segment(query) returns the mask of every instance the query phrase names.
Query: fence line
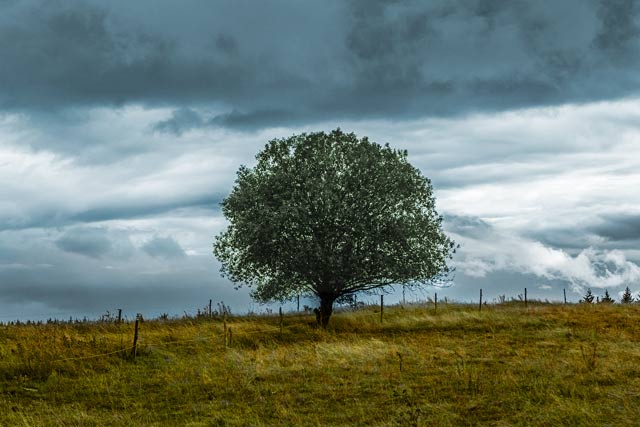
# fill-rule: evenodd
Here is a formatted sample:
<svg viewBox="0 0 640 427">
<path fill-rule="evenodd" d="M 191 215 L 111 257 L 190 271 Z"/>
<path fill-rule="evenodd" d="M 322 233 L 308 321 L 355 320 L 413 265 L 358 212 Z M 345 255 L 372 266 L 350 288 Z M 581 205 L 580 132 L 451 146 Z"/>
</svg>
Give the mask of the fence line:
<svg viewBox="0 0 640 427">
<path fill-rule="evenodd" d="M 105 353 L 95 354 L 84 356 L 73 357 L 61 359 L 56 359 L 51 361 L 51 363 L 65 362 L 68 361 L 80 360 L 96 358 L 103 357 L 119 353 L 123 353 L 126 351 L 132 350 L 134 346 L 130 346 L 132 347 L 117 350 L 115 351 Z"/>
<path fill-rule="evenodd" d="M 147 342 L 143 334 L 139 338 L 140 342 L 146 347 L 163 347 L 178 344 L 184 344 L 198 342 L 203 342 L 208 340 L 213 343 L 220 338 L 224 338 L 225 343 L 224 348 L 228 347 L 227 342 L 227 337 L 231 343 L 231 326 L 233 326 L 233 336 L 252 336 L 256 334 L 272 333 L 273 334 L 282 333 L 284 329 L 296 328 L 302 326 L 308 326 L 309 322 L 299 322 L 285 326 L 282 309 L 280 308 L 279 313 L 272 316 L 279 320 L 277 325 L 264 325 L 268 327 L 259 330 L 247 331 L 238 331 L 236 328 L 243 323 L 240 322 L 236 323 L 229 322 L 226 313 L 222 313 L 223 331 L 213 331 L 205 336 L 160 342 Z M 79 356 L 69 357 L 51 360 L 47 363 L 56 363 L 72 361 L 92 359 L 110 356 L 118 353 L 123 354 L 136 349 L 137 344 L 109 352 Z M 380 321 L 382 324 L 384 309 L 384 300 L 382 294 L 380 297 Z M 478 309 L 482 311 L 482 306 L 487 304 L 487 300 L 483 300 L 483 293 L 481 288 Z M 525 287 L 524 292 L 524 300 L 517 300 L 512 297 L 512 301 L 523 302 L 526 309 L 528 303 L 527 294 L 527 290 Z M 436 292 L 434 300 L 423 301 L 434 304 L 434 313 L 437 309 L 438 297 Z M 20 362 L 0 361 L 0 365 L 14 365 Z M 205 318 L 211 318 L 212 313 L 210 307 L 206 316 L 195 316 L 196 319 L 200 317 Z M 109 323 L 113 321 L 97 320 L 90 321 L 98 324 L 102 322 Z M 563 288 L 564 304 L 566 304 L 566 289 Z M 47 322 L 31 322 L 35 325 L 43 325 Z M 137 315 L 136 320 L 142 320 Z M 60 320 L 63 324 L 67 321 Z M 28 322 L 20 322 L 24 325 Z M 211 301 L 208 306 L 211 307 Z M 500 304 L 499 300 L 496 304 Z"/>
<path fill-rule="evenodd" d="M 69 319 L 70 317 L 74 319 L 82 320 L 79 316 L 77 312 L 65 311 L 49 311 L 47 312 L 33 311 L 28 314 L 31 316 L 48 317 L 54 320 L 67 321 L 63 318 Z M 90 310 L 81 314 L 82 318 L 89 316 L 95 316 L 94 320 L 97 320 L 103 316 L 109 315 L 117 317 L 119 308 L 112 312 L 108 310 L 104 311 L 94 310 Z M 145 305 L 145 311 L 168 311 L 175 310 L 175 306 L 159 305 Z M 0 313 L 0 319 L 15 319 L 25 314 L 21 312 L 19 313 Z M 202 312 L 205 307 L 199 307 L 195 309 L 194 317 L 198 311 Z M 120 314 L 124 317 L 124 313 Z"/>
<path fill-rule="evenodd" d="M 216 333 L 214 337 L 199 336 L 194 338 L 190 338 L 161 342 L 148 342 L 141 333 L 138 341 L 146 347 L 163 347 L 178 344 L 184 344 L 188 343 L 209 341 L 214 342 L 221 337 L 226 338 L 226 334 L 230 332 L 230 328 L 222 334 Z M 110 356 L 116 354 L 125 354 L 136 349 L 136 344 L 128 347 L 124 347 L 113 351 L 102 353 L 56 359 L 47 362 L 50 363 L 58 363 L 72 361 L 92 359 Z M 290 325 L 275 327 L 271 331 L 259 330 L 234 332 L 234 337 L 243 336 L 251 336 L 257 334 L 263 334 L 269 332 L 273 333 L 282 332 L 283 329 L 288 329 L 301 326 L 308 326 L 308 322 L 300 322 Z M 0 361 L 0 365 L 8 366 L 15 365 L 20 362 Z"/>
<path fill-rule="evenodd" d="M 0 325 L 7 324 L 14 322 L 27 323 L 46 323 L 50 321 L 54 322 L 66 323 L 70 320 L 73 322 L 99 322 L 105 320 L 101 318 L 117 318 L 123 321 L 134 321 L 135 317 L 130 317 L 123 313 L 122 308 L 118 308 L 113 311 L 90 311 L 85 313 L 81 319 L 76 313 L 62 311 L 42 312 L 31 312 L 28 316 L 36 316 L 40 318 L 49 317 L 45 320 L 20 320 L 19 317 L 25 315 L 22 313 L 16 313 L 12 314 L 0 313 L 0 319 L 8 319 L 5 321 L 0 321 Z M 212 299 L 208 299 L 206 304 L 203 307 L 197 308 L 195 313 L 191 314 L 184 311 L 185 316 L 179 315 L 173 316 L 192 317 L 211 317 L 214 313 Z M 176 310 L 174 306 L 155 305 L 145 306 L 145 310 L 164 311 Z M 562 288 L 562 297 L 556 302 L 568 304 L 566 288 Z M 485 305 L 490 303 L 480 288 L 480 298 L 479 305 Z M 299 295 L 294 302 L 297 302 L 297 313 L 301 313 Z M 529 302 L 526 288 L 524 288 L 524 301 L 525 305 Z M 416 300 L 413 303 L 428 302 L 434 301 L 428 296 L 426 300 Z M 407 301 L 403 298 L 396 304 L 401 304 L 412 303 Z M 460 300 L 451 300 L 465 305 L 467 302 Z M 498 293 L 497 298 L 505 297 L 505 294 Z M 376 302 L 369 301 L 368 305 L 375 305 Z M 435 296 L 436 302 L 438 297 L 436 291 Z M 517 296 L 522 300 L 522 294 Z M 444 296 L 444 303 L 448 299 Z M 512 300 L 518 301 L 512 296 Z M 224 313 L 217 313 L 218 316 Z M 225 307 L 223 302 L 219 302 Z M 383 295 L 380 295 L 382 301 Z M 89 318 L 87 316 L 96 316 Z"/>
</svg>

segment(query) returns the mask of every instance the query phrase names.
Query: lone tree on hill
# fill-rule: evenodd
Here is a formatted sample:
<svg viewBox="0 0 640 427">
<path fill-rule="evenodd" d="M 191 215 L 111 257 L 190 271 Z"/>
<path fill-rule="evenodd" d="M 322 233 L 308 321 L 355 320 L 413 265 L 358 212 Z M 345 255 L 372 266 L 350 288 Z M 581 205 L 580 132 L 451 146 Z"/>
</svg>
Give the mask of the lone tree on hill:
<svg viewBox="0 0 640 427">
<path fill-rule="evenodd" d="M 627 286 L 623 294 L 621 299 L 621 303 L 625 304 L 629 304 L 634 302 L 634 299 L 631 292 L 629 287 Z"/>
<path fill-rule="evenodd" d="M 252 296 L 260 302 L 289 300 L 300 294 L 313 294 L 319 298 L 318 321 L 326 328 L 336 299 L 396 284 L 419 286 L 445 278 L 450 271 L 447 262 L 455 251 L 454 242 L 443 233 L 441 226 L 442 218 L 436 211 L 430 181 L 408 162 L 407 153 L 374 143 L 338 129 L 329 133 L 319 132 L 271 140 L 256 157 L 257 163 L 252 169 L 241 165 L 232 193 L 222 202 L 222 210 L 229 223 L 229 227 L 215 238 L 214 253 L 222 264 L 221 273 L 240 286 L 245 283 L 252 288 Z"/>
</svg>

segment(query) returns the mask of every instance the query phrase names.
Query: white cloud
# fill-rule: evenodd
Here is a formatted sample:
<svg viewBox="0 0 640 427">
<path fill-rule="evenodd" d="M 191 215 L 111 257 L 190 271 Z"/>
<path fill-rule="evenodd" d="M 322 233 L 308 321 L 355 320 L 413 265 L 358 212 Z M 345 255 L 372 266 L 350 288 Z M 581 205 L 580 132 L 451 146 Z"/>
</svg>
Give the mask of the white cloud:
<svg viewBox="0 0 640 427">
<path fill-rule="evenodd" d="M 600 250 L 585 248 L 574 256 L 563 250 L 549 247 L 539 242 L 530 240 L 514 234 L 511 232 L 494 229 L 480 240 L 451 233 L 461 245 L 459 260 L 454 261 L 457 268 L 463 274 L 474 277 L 484 277 L 489 273 L 501 270 L 534 275 L 543 279 L 567 281 L 576 289 L 583 287 L 602 288 L 614 288 L 620 286 L 633 284 L 640 281 L 640 267 L 627 259 L 622 251 Z"/>
</svg>

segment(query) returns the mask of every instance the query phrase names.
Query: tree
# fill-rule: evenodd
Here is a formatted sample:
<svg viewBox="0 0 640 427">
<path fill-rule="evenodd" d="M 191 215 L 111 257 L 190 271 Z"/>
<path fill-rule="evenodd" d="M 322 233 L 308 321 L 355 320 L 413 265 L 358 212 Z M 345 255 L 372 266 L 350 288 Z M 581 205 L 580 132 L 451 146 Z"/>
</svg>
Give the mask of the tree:
<svg viewBox="0 0 640 427">
<path fill-rule="evenodd" d="M 430 181 L 408 162 L 407 153 L 374 143 L 338 129 L 329 133 L 319 132 L 271 140 L 256 157 L 258 163 L 252 168 L 240 166 L 234 188 L 222 204 L 222 210 L 229 223 L 228 228 L 216 237 L 214 253 L 222 264 L 221 273 L 239 286 L 246 284 L 252 288 L 252 297 L 261 302 L 288 300 L 300 294 L 312 294 L 319 298 L 318 318 L 322 326 L 326 327 L 337 299 L 358 293 L 400 284 L 419 286 L 444 278 L 450 271 L 447 262 L 455 251 L 454 242 L 444 234 L 441 227 L 442 219 L 435 209 L 435 202 Z"/>
<path fill-rule="evenodd" d="M 609 292 L 608 294 L 608 290 L 605 290 L 605 294 L 604 295 L 600 301 L 600 303 L 609 304 L 614 303 L 614 300 L 611 298 Z"/>
<path fill-rule="evenodd" d="M 588 288 L 585 295 L 581 301 L 582 302 L 591 304 L 592 302 L 593 304 L 594 297 L 590 288 Z"/>
<path fill-rule="evenodd" d="M 634 302 L 634 299 L 631 292 L 629 287 L 627 286 L 623 294 L 621 299 L 621 303 L 625 304 L 629 304 Z"/>
</svg>

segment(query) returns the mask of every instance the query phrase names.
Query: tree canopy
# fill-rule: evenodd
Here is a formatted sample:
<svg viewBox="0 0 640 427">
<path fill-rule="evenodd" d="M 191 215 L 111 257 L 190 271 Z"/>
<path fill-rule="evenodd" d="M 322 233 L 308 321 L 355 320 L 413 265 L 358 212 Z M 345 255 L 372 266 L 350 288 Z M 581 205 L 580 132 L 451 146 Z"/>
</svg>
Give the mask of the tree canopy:
<svg viewBox="0 0 640 427">
<path fill-rule="evenodd" d="M 447 262 L 454 250 L 454 242 L 442 232 L 442 217 L 436 212 L 431 182 L 407 161 L 407 152 L 377 144 L 338 129 L 328 133 L 322 132 L 298 135 L 269 141 L 256 157 L 258 163 L 252 168 L 240 166 L 234 188 L 222 204 L 222 210 L 229 223 L 228 228 L 216 237 L 214 253 L 222 265 L 222 274 L 238 285 L 246 284 L 252 287 L 252 296 L 259 301 L 286 301 L 300 294 L 313 294 L 320 298 L 319 318 L 324 327 L 327 323 L 335 300 L 359 292 L 400 284 L 415 286 L 431 283 L 450 272 Z"/>
</svg>

